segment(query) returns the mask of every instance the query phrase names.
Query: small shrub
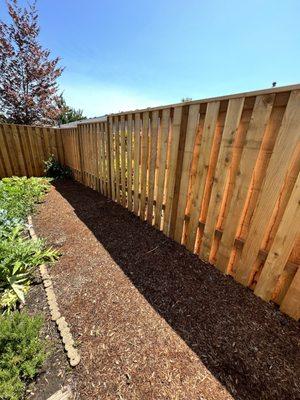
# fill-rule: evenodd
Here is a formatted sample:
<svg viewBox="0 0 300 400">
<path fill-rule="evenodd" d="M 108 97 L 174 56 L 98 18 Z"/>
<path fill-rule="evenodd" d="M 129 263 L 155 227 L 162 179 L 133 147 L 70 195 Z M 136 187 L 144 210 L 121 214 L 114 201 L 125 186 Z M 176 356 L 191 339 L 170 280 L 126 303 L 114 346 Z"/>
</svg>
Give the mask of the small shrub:
<svg viewBox="0 0 300 400">
<path fill-rule="evenodd" d="M 46 176 L 47 177 L 55 179 L 71 179 L 73 175 L 72 171 L 69 167 L 61 165 L 56 159 L 54 155 L 51 155 L 48 160 L 44 161 L 44 172 Z"/>
<path fill-rule="evenodd" d="M 44 244 L 41 240 L 34 241 L 24 236 L 20 227 L 15 227 L 12 232 L 0 241 L 0 305 L 6 313 L 15 308 L 17 301 L 24 302 L 24 296 L 28 290 L 32 275 L 35 268 L 41 264 L 46 263 L 53 263 L 58 257 L 58 253 L 51 248 L 45 249 Z"/>
<path fill-rule="evenodd" d="M 26 314 L 16 312 L 10 315 L 0 316 L 0 400 L 18 400 L 23 398 L 26 387 L 26 383 L 30 380 L 34 378 L 46 357 L 45 344 L 40 338 L 40 333 L 42 325 L 42 317 L 31 317 Z"/>
</svg>

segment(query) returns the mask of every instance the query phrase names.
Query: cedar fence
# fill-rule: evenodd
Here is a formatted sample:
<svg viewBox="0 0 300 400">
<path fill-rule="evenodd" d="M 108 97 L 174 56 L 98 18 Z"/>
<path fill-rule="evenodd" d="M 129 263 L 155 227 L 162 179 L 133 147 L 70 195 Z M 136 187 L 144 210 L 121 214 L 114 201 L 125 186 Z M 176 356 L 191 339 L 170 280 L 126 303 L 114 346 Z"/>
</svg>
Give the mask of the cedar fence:
<svg viewBox="0 0 300 400">
<path fill-rule="evenodd" d="M 0 173 L 2 177 L 14 175 L 40 176 L 43 172 L 43 161 L 53 153 L 59 161 L 72 169 L 75 179 L 111 198 L 193 252 L 242 284 L 251 288 L 255 294 L 267 301 L 271 300 L 280 305 L 281 310 L 296 319 L 300 318 L 300 96 L 300 85 L 246 93 L 161 107 L 109 115 L 106 122 L 90 123 L 79 123 L 76 128 L 53 128 L 7 125 L 0 125 Z"/>
</svg>

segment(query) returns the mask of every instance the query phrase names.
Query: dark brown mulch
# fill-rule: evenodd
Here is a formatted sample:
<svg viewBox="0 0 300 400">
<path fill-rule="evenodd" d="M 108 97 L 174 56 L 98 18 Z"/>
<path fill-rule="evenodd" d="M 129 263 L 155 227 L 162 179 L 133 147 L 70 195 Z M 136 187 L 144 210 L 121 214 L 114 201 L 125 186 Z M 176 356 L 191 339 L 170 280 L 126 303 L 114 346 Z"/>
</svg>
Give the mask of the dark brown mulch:
<svg viewBox="0 0 300 400">
<path fill-rule="evenodd" d="M 36 273 L 35 281 L 30 290 L 26 298 L 26 302 L 24 308 L 21 310 L 33 315 L 42 315 L 44 322 L 42 333 L 42 338 L 46 340 L 46 344 L 48 356 L 42 367 L 40 372 L 35 381 L 29 385 L 26 398 L 33 400 L 46 400 L 64 386 L 70 386 L 74 390 L 74 383 L 72 375 L 72 371 L 70 367 L 60 338 L 55 323 L 51 319 L 45 293 L 41 279 L 38 273 Z"/>
<path fill-rule="evenodd" d="M 249 290 L 241 286 L 177 244 L 121 207 L 95 192 L 75 182 L 59 182 L 47 198 L 34 222 L 38 234 L 49 238 L 49 243 L 62 248 L 63 256 L 51 271 L 59 303 L 79 344 L 83 361 L 75 371 L 79 398 L 86 399 L 222 399 L 288 399 L 300 399 L 300 334 L 299 324 L 279 312 L 275 307 L 260 300 Z"/>
</svg>

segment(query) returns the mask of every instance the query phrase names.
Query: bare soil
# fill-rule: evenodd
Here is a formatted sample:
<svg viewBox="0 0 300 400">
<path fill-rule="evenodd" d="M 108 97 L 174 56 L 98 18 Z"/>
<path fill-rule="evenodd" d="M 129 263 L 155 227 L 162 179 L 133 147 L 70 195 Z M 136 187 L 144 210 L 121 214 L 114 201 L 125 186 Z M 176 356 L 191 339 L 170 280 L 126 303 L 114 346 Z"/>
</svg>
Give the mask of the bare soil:
<svg viewBox="0 0 300 400">
<path fill-rule="evenodd" d="M 77 397 L 81 399 L 150 399 L 253 400 L 300 399 L 300 334 L 299 324 L 281 313 L 274 305 L 263 302 L 248 289 L 234 282 L 231 277 L 222 275 L 213 267 L 204 263 L 197 257 L 117 204 L 78 183 L 70 182 L 58 182 L 52 189 L 33 221 L 38 235 L 47 238 L 49 244 L 61 248 L 62 256 L 57 264 L 51 268 L 51 274 L 60 307 L 79 346 L 82 361 L 74 371 Z"/>
</svg>

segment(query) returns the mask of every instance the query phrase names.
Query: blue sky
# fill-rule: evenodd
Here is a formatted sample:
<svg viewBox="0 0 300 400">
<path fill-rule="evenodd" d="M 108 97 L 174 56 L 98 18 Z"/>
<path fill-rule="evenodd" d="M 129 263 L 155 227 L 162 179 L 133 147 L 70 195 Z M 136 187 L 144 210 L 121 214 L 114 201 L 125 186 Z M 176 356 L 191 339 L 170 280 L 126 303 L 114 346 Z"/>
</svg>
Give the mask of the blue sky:
<svg viewBox="0 0 300 400">
<path fill-rule="evenodd" d="M 141 1 L 119 0 L 38 0 L 42 43 L 52 51 L 53 56 L 59 55 L 62 59 L 61 64 L 66 68 L 60 80 L 60 86 L 69 104 L 74 107 L 83 109 L 87 116 L 94 116 L 112 112 L 178 102 L 184 97 L 196 99 L 270 87 L 275 80 L 280 86 L 300 82 L 300 0 L 226 0 L 195 1 L 163 0 Z M 5 18 L 5 1 L 0 0 L 0 16 Z"/>
</svg>

